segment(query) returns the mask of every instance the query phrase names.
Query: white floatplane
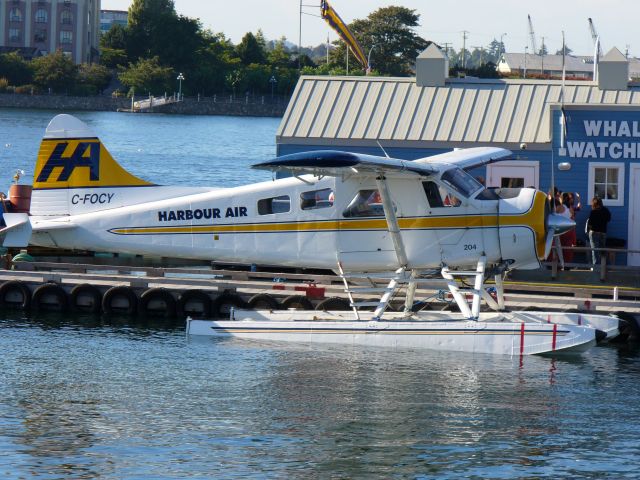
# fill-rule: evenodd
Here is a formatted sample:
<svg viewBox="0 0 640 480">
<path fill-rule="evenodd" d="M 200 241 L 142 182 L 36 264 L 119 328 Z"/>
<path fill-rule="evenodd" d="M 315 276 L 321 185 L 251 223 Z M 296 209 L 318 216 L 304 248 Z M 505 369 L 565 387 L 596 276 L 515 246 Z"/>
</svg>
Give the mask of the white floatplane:
<svg viewBox="0 0 640 480">
<path fill-rule="evenodd" d="M 159 256 L 205 259 L 210 261 L 267 264 L 306 268 L 331 268 L 340 273 L 353 308 L 352 312 L 265 312 L 233 311 L 230 321 L 189 320 L 187 330 L 193 335 L 231 335 L 272 340 L 351 343 L 419 347 L 464 351 L 521 354 L 585 349 L 600 336 L 616 334 L 618 320 L 603 316 L 579 314 L 505 313 L 502 274 L 512 268 L 537 268 L 550 250 L 553 237 L 574 226 L 573 222 L 549 212 L 545 193 L 531 189 L 487 189 L 466 171 L 511 156 L 511 151 L 497 148 L 472 148 L 410 161 L 338 151 L 319 151 L 288 155 L 253 167 L 293 173 L 293 177 L 232 188 L 169 187 L 152 184 L 128 173 L 111 156 L 92 131 L 81 121 L 69 115 L 58 115 L 46 129 L 35 168 L 30 217 L 7 217 L 5 245 L 18 246 L 30 232 L 32 245 Z M 417 285 L 435 272 L 444 277 L 461 313 L 412 313 Z M 379 301 L 359 303 L 352 299 L 354 293 L 380 293 Z M 389 312 L 390 300 L 404 292 L 404 312 Z M 483 282 L 490 277 L 495 279 L 496 298 L 489 294 Z M 482 299 L 495 313 L 479 313 Z M 385 287 L 376 286 L 374 279 L 386 281 Z M 364 305 L 375 309 L 370 314 L 361 310 Z M 363 288 L 357 278 L 373 283 Z"/>
</svg>

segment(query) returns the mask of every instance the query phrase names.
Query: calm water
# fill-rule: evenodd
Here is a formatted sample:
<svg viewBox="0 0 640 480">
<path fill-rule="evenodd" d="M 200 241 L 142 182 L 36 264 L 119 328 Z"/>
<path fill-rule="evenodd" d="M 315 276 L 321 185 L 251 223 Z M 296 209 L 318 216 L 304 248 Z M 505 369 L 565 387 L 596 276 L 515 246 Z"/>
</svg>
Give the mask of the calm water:
<svg viewBox="0 0 640 480">
<path fill-rule="evenodd" d="M 153 324 L 136 325 L 95 317 L 24 316 L 5 313 L 0 321 L 0 478 L 107 478 L 604 478 L 637 478 L 640 455 L 640 350 L 599 346 L 581 357 L 565 359 L 527 357 L 522 361 L 506 357 L 343 347 L 312 347 L 186 338 L 181 327 Z M 106 113 L 80 115 L 93 126 L 117 159 L 136 173 L 157 182 L 229 185 L 270 178 L 265 173 L 246 171 L 245 165 L 272 157 L 277 120 L 210 117 L 131 116 Z M 51 113 L 0 110 L 0 151 L 7 182 L 16 166 L 31 172 L 38 143 Z"/>
</svg>

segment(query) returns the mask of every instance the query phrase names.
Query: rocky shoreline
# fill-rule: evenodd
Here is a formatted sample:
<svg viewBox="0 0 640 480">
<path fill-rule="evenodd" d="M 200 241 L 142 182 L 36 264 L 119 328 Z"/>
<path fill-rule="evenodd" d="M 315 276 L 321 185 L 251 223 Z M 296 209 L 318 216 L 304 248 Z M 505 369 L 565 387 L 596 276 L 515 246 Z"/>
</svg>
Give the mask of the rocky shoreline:
<svg viewBox="0 0 640 480">
<path fill-rule="evenodd" d="M 261 97 L 251 102 L 236 98 L 234 102 L 230 97 L 207 97 L 205 98 L 185 98 L 184 101 L 152 108 L 148 113 L 159 113 L 189 115 L 219 115 L 265 117 L 282 117 L 287 107 L 287 102 L 270 102 Z M 38 109 L 62 111 L 115 111 L 131 108 L 131 100 L 126 98 L 118 98 L 107 96 L 79 97 L 62 95 L 36 95 L 14 94 L 0 94 L 0 108 Z"/>
</svg>

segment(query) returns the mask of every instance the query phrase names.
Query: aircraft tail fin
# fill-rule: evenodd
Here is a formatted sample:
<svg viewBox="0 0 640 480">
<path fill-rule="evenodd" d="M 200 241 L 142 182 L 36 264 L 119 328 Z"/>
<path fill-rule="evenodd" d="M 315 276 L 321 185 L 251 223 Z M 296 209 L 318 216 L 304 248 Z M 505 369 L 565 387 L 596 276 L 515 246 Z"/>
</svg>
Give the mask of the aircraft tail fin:
<svg viewBox="0 0 640 480">
<path fill-rule="evenodd" d="M 41 144 L 34 173 L 33 190 L 31 209 L 31 215 L 69 215 L 72 208 L 82 203 L 82 212 L 94 211 L 109 208 L 107 190 L 123 187 L 144 187 L 154 185 L 131 174 L 118 164 L 94 133 L 84 122 L 70 115 L 62 114 L 55 117 L 48 126 Z"/>
</svg>

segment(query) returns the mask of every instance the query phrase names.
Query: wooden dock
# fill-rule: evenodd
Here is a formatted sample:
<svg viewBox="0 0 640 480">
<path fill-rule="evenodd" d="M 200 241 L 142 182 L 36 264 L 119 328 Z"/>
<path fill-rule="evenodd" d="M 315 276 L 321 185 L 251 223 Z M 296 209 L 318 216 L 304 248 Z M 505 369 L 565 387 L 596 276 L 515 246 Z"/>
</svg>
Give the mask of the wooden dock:
<svg viewBox="0 0 640 480">
<path fill-rule="evenodd" d="M 300 308 L 323 308 L 328 309 L 349 308 L 341 277 L 311 273 L 276 273 L 272 272 L 188 267 L 180 268 L 83 264 L 54 262 L 15 262 L 12 270 L 0 270 L 0 306 L 49 311 L 70 311 L 157 315 L 169 317 L 200 316 L 225 316 L 230 307 L 247 307 L 277 309 Z M 640 288 L 545 282 L 505 281 L 505 297 L 507 308 L 515 310 L 577 310 L 604 312 L 627 312 L 640 315 Z M 421 280 L 416 298 L 426 299 L 425 308 L 442 309 L 449 306 L 450 298 L 444 279 Z"/>
</svg>

